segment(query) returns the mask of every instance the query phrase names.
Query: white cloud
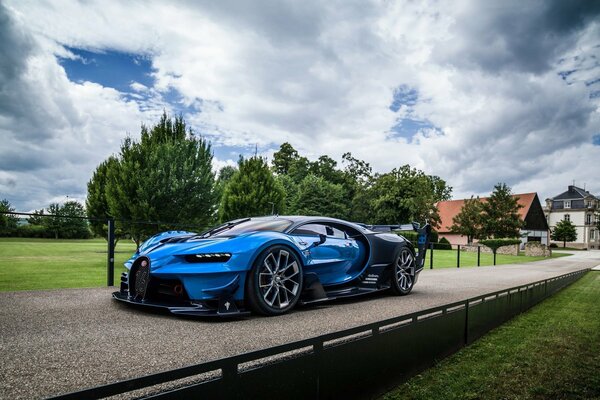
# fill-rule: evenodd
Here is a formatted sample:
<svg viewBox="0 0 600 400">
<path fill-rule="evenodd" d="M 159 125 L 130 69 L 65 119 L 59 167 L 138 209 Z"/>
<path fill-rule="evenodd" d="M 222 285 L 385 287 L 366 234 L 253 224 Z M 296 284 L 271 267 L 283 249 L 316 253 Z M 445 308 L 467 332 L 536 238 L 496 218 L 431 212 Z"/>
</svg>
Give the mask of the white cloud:
<svg viewBox="0 0 600 400">
<path fill-rule="evenodd" d="M 42 207 L 52 198 L 70 190 L 75 197 L 85 194 L 85 183 L 97 163 L 116 150 L 126 131 L 136 135 L 141 122 L 150 123 L 163 108 L 170 109 L 162 94 L 173 88 L 182 95 L 184 104 L 201 110 L 186 114 L 187 121 L 218 145 L 272 148 L 287 140 L 310 157 L 328 153 L 338 159 L 347 150 L 371 163 L 380 172 L 407 163 L 443 177 L 455 188 L 455 196 L 487 193 L 498 181 L 506 181 L 518 191 L 538 191 L 542 197 L 560 193 L 571 180 L 586 181 L 590 189 L 600 193 L 600 180 L 588 171 L 599 166 L 600 146 L 591 145 L 591 136 L 600 133 L 598 99 L 588 99 L 591 89 L 584 83 L 599 77 L 592 56 L 599 57 L 600 26 L 593 17 L 599 14 L 593 2 L 485 3 L 465 1 L 449 3 L 429 2 L 239 2 L 235 1 L 171 3 L 167 2 L 45 2 L 9 1 L 4 47 L 10 56 L 0 65 L 3 81 L 0 108 L 1 147 L 0 186 L 3 195 L 25 208 Z M 129 98 L 114 90 L 91 82 L 71 83 L 55 56 L 76 57 L 62 46 L 146 54 L 151 58 L 156 82 L 154 88 L 133 82 Z M 411 112 L 413 117 L 430 122 L 440 130 L 419 133 L 413 140 L 392 136 L 389 131 L 406 110 L 395 113 L 389 109 L 394 89 L 404 84 L 418 91 L 418 100 Z M 568 69 L 577 69 L 566 82 L 557 74 Z M 215 168 L 235 162 L 215 160 Z M 28 50 L 10 50 L 9 45 Z"/>
</svg>

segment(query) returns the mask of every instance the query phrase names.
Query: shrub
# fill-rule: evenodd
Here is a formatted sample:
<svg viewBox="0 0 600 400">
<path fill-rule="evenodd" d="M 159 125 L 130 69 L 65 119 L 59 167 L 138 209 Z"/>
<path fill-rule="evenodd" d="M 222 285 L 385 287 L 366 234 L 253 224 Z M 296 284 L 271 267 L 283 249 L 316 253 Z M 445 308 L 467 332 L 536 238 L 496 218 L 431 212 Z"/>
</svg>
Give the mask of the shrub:
<svg viewBox="0 0 600 400">
<path fill-rule="evenodd" d="M 416 245 L 418 239 L 418 235 L 417 232 L 413 231 L 395 231 L 395 233 L 405 238 L 409 241 Z"/>
<path fill-rule="evenodd" d="M 434 249 L 441 250 L 451 250 L 452 248 L 452 246 L 448 240 L 444 237 L 443 237 L 436 243 L 434 243 Z"/>
<path fill-rule="evenodd" d="M 53 233 L 48 231 L 46 227 L 42 225 L 26 224 L 28 225 L 22 225 L 18 227 L 16 232 L 16 236 L 20 237 L 29 238 L 53 238 Z"/>
<path fill-rule="evenodd" d="M 548 246 L 551 248 L 558 248 L 558 245 L 556 243 L 552 243 Z"/>
</svg>

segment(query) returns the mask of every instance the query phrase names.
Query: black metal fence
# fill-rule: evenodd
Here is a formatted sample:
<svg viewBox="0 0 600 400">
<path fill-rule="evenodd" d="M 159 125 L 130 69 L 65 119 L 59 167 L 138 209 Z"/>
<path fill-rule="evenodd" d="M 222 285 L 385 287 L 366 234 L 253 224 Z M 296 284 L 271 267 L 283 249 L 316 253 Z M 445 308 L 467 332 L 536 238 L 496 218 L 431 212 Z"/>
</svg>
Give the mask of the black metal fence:
<svg viewBox="0 0 600 400">
<path fill-rule="evenodd" d="M 140 391 L 154 399 L 206 398 L 233 399 L 261 398 L 311 399 L 366 398 L 382 393 L 479 338 L 487 332 L 528 309 L 578 279 L 590 269 L 586 269 L 560 276 L 389 319 L 341 331 L 266 349 L 102 386 L 60 396 L 54 399 L 95 399 L 121 394 L 134 395 Z M 186 378 L 193 379 L 206 374 L 213 377 L 165 390 L 164 385 Z M 118 368 L 127 368 L 125 362 Z"/>
</svg>

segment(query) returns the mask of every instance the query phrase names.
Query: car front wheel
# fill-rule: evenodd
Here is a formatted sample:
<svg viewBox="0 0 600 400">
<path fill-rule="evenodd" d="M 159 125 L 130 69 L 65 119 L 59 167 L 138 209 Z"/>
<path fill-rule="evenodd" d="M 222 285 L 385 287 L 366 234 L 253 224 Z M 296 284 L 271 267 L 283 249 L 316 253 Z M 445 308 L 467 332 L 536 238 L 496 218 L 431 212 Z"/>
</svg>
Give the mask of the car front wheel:
<svg viewBox="0 0 600 400">
<path fill-rule="evenodd" d="M 267 249 L 258 257 L 249 273 L 247 288 L 247 297 L 251 310 L 264 315 L 282 315 L 292 309 L 299 300 L 302 288 L 303 278 L 302 266 L 300 260 L 288 247 L 276 245 Z"/>
</svg>

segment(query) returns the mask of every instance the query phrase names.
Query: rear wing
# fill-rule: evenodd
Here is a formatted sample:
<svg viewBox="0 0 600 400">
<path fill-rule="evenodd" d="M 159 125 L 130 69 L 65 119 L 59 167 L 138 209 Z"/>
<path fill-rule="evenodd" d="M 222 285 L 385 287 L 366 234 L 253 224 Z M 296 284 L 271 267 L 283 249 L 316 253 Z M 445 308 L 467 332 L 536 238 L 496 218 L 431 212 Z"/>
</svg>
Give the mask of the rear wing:
<svg viewBox="0 0 600 400">
<path fill-rule="evenodd" d="M 426 253 L 430 243 L 431 225 L 426 223 L 422 228 L 418 222 L 414 222 L 410 224 L 386 225 L 378 225 L 358 224 L 370 230 L 377 232 L 390 232 L 398 230 L 407 231 L 413 230 L 418 233 L 417 242 L 416 269 L 417 272 L 424 268 Z"/>
</svg>

